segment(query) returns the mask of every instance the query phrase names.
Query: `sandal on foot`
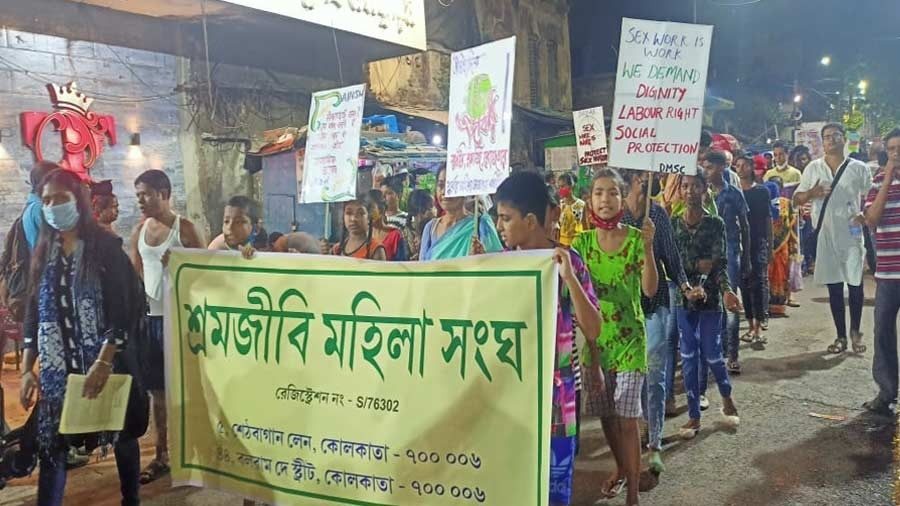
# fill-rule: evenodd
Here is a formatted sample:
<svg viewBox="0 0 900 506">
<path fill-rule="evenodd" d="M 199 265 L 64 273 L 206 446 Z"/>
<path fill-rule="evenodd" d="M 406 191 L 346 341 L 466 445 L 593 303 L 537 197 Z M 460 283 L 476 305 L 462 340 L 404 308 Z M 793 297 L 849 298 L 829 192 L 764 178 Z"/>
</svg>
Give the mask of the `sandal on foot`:
<svg viewBox="0 0 900 506">
<path fill-rule="evenodd" d="M 834 354 L 840 354 L 847 350 L 847 340 L 845 339 L 839 338 L 834 341 L 834 343 L 828 346 L 827 349 L 828 352 Z"/>
<path fill-rule="evenodd" d="M 169 474 L 171 470 L 168 464 L 163 463 L 157 460 L 154 460 L 141 472 L 139 480 L 142 485 L 145 485 L 153 482 Z"/>
<path fill-rule="evenodd" d="M 747 332 L 740 336 L 740 340 L 747 343 L 752 343 L 753 341 L 753 335 L 751 331 L 747 331 Z"/>
<path fill-rule="evenodd" d="M 693 439 L 697 436 L 701 429 L 699 425 L 695 427 L 686 425 L 679 428 L 679 437 L 684 440 L 689 440 Z"/>
<path fill-rule="evenodd" d="M 657 450 L 651 450 L 648 462 L 649 471 L 657 476 L 665 472 L 665 466 L 662 460 L 661 455 L 661 451 Z"/>
<path fill-rule="evenodd" d="M 740 424 L 740 419 L 738 415 L 730 415 L 726 414 L 724 408 L 720 408 L 720 413 L 723 418 L 724 423 L 728 426 L 732 428 L 737 428 Z"/>
<path fill-rule="evenodd" d="M 605 498 L 609 499 L 617 497 L 625 488 L 627 479 L 623 477 L 615 479 L 611 478 L 606 481 L 601 489 L 601 495 Z"/>
<path fill-rule="evenodd" d="M 890 404 L 883 401 L 879 398 L 874 399 L 863 403 L 862 407 L 868 411 L 874 414 L 887 417 L 893 417 L 894 413 L 890 406 Z"/>
<path fill-rule="evenodd" d="M 727 369 L 730 374 L 741 374 L 742 369 L 740 364 L 738 360 L 728 360 L 727 365 L 726 364 Z"/>
<path fill-rule="evenodd" d="M 862 344 L 863 333 L 859 332 L 851 332 L 851 346 L 854 353 L 864 353 L 867 349 L 866 345 Z"/>
<path fill-rule="evenodd" d="M 756 344 L 760 345 L 764 345 L 768 344 L 768 341 L 766 337 L 762 335 L 755 335 L 753 338 L 753 343 Z"/>
</svg>

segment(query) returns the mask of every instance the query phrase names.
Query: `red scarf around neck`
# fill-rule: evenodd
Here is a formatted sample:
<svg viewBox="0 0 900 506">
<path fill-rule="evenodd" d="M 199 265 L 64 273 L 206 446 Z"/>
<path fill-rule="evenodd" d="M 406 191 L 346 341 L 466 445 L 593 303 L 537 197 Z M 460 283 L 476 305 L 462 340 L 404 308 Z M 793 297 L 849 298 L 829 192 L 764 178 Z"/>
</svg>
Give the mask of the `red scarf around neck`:
<svg viewBox="0 0 900 506">
<path fill-rule="evenodd" d="M 613 230 L 617 228 L 624 215 L 624 208 L 609 220 L 600 217 L 591 209 L 589 213 L 589 217 L 592 224 L 596 229 L 607 230 Z"/>
</svg>

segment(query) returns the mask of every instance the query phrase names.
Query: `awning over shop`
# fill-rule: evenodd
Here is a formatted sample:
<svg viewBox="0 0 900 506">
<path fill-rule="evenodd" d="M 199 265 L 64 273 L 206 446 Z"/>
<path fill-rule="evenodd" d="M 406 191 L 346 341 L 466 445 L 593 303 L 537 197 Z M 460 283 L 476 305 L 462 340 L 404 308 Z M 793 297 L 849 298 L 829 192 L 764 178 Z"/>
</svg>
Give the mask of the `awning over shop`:
<svg viewBox="0 0 900 506">
<path fill-rule="evenodd" d="M 532 108 L 528 108 L 514 103 L 514 114 L 521 114 L 524 118 L 541 123 L 547 126 L 555 126 L 563 129 L 573 129 L 573 118 L 571 113 L 567 114 L 555 111 Z"/>
<path fill-rule="evenodd" d="M 443 125 L 447 125 L 449 120 L 449 115 L 448 111 L 422 109 L 410 107 L 378 104 L 382 108 L 402 115 L 416 117 L 429 120 Z"/>
<path fill-rule="evenodd" d="M 426 143 L 423 133 L 417 132 L 410 132 L 402 134 L 393 134 L 363 131 L 361 135 L 360 146 L 360 167 L 369 168 L 379 166 L 391 166 L 391 173 L 435 171 L 439 165 L 446 162 L 447 153 L 444 148 Z M 245 167 L 249 172 L 254 173 L 263 169 L 262 159 L 285 152 L 304 149 L 307 126 L 298 128 L 290 127 L 272 130 L 264 133 L 261 142 L 254 144 L 246 156 Z"/>
</svg>

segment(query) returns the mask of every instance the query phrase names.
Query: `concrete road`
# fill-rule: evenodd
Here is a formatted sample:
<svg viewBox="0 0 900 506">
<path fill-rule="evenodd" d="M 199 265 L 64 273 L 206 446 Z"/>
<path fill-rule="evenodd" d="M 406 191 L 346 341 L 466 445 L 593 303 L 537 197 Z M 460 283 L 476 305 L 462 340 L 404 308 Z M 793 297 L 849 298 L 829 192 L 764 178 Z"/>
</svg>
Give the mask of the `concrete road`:
<svg viewBox="0 0 900 506">
<path fill-rule="evenodd" d="M 874 394 L 871 370 L 874 281 L 868 279 L 866 308 L 863 317 L 863 330 L 869 349 L 864 355 L 830 355 L 824 350 L 835 337 L 825 290 L 811 286 L 807 277 L 807 289 L 797 298 L 803 307 L 790 310 L 790 318 L 771 320 L 766 350 L 754 350 L 742 342 L 741 359 L 744 373 L 733 378 L 733 394 L 741 416 L 741 425 L 735 432 L 716 424 L 721 403 L 714 381 L 710 381 L 710 409 L 703 413 L 704 430 L 691 442 L 676 441 L 678 428 L 687 421 L 684 395 L 677 396 L 682 415 L 667 421 L 665 434 L 671 437 L 663 452 L 667 470 L 654 490 L 641 494 L 641 504 L 650 506 L 849 505 L 871 506 L 892 504 L 891 469 L 894 426 L 891 420 L 868 416 L 859 405 Z M 624 505 L 624 494 L 617 499 L 597 502 L 599 485 L 614 467 L 597 421 L 589 421 L 584 429 L 585 451 L 577 465 L 576 483 L 577 505 Z M 811 413 L 841 416 L 841 422 L 813 417 Z"/>
<path fill-rule="evenodd" d="M 873 395 L 871 375 L 872 306 L 869 299 L 862 322 L 870 350 L 862 355 L 831 356 L 823 350 L 834 338 L 825 290 L 809 286 L 798 298 L 803 307 L 791 310 L 789 318 L 771 321 L 766 350 L 751 350 L 747 344 L 740 352 L 745 373 L 734 378 L 734 396 L 741 414 L 741 426 L 733 432 L 716 424 L 720 398 L 710 389 L 711 409 L 704 413 L 704 429 L 694 441 L 680 442 L 672 438 L 687 418 L 684 395 L 677 396 L 682 414 L 667 421 L 666 434 L 671 440 L 666 444 L 664 456 L 667 468 L 656 488 L 641 495 L 641 504 L 652 506 L 748 506 L 845 505 L 874 506 L 891 504 L 892 440 L 895 428 L 891 420 L 873 418 L 863 413 L 859 405 Z M 624 497 L 598 502 L 600 483 L 614 467 L 597 420 L 584 421 L 584 448 L 576 469 L 576 505 L 624 505 Z M 112 506 L 119 503 L 118 486 L 114 462 L 110 459 L 70 472 L 66 506 Z M 145 506 L 241 506 L 241 499 L 213 491 L 183 488 L 172 490 L 166 479 L 142 489 Z M 0 505 L 35 505 L 35 479 L 16 482 L 0 493 Z M 152 454 L 152 437 L 142 440 L 145 462 Z M 841 417 L 838 421 L 812 417 L 811 413 Z M 3 375 L 7 392 L 18 391 L 6 379 L 13 374 Z M 875 284 L 868 279 L 867 294 L 871 299 Z"/>
</svg>

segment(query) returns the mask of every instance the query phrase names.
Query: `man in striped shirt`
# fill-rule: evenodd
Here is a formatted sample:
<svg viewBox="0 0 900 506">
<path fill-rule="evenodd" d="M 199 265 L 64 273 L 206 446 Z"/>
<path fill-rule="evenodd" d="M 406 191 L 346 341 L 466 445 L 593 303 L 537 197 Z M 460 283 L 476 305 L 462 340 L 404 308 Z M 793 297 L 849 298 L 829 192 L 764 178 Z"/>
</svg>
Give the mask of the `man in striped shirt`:
<svg viewBox="0 0 900 506">
<path fill-rule="evenodd" d="M 862 405 L 870 411 L 888 416 L 893 415 L 892 404 L 896 404 L 898 391 L 897 318 L 900 308 L 900 127 L 890 132 L 884 140 L 889 159 L 884 169 L 876 178 L 866 200 L 866 217 L 869 227 L 874 229 L 877 255 L 875 313 L 875 349 L 873 361 L 873 376 L 879 391 L 876 398 Z"/>
</svg>

